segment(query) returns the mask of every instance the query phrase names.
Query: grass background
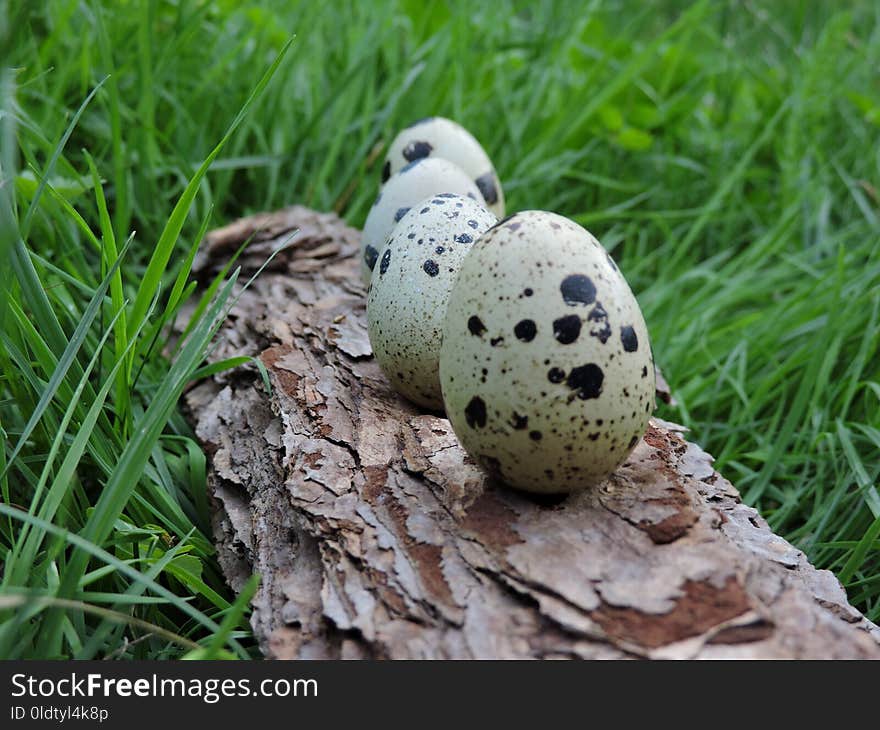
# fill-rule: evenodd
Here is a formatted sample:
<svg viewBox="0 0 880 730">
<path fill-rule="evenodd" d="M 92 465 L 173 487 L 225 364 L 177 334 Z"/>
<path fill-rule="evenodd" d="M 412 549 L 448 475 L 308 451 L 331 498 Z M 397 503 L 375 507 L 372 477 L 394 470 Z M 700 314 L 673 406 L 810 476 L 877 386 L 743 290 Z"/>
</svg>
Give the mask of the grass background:
<svg viewBox="0 0 880 730">
<path fill-rule="evenodd" d="M 189 264 L 204 229 L 243 214 L 296 202 L 338 212 L 359 226 L 377 190 L 382 151 L 398 128 L 417 118 L 437 113 L 459 120 L 482 141 L 501 175 L 510 209 L 545 208 L 568 215 L 592 230 L 619 261 L 644 309 L 655 353 L 680 403 L 659 414 L 684 423 L 772 527 L 802 548 L 817 565 L 837 571 L 855 605 L 876 621 L 880 616 L 880 362 L 880 197 L 880 5 L 867 2 L 492 2 L 240 2 L 56 0 L 24 4 L 0 0 L 0 484 L 0 657 L 155 657 L 254 656 L 247 620 L 247 591 L 236 601 L 214 563 L 205 496 L 205 458 L 176 407 L 180 392 L 200 371 L 213 332 L 227 307 L 234 267 L 205 296 L 189 282 Z M 202 300 L 185 345 L 164 358 L 164 324 L 189 296 Z"/>
</svg>

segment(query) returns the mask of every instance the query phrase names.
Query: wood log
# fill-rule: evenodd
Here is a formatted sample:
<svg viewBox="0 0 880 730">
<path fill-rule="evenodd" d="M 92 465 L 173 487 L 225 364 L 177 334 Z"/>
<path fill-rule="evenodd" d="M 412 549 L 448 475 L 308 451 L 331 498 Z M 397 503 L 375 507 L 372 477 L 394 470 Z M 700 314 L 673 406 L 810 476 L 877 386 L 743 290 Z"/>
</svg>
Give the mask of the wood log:
<svg viewBox="0 0 880 730">
<path fill-rule="evenodd" d="M 209 487 L 215 511 L 213 523 L 220 564 L 233 590 L 256 572 L 262 577 L 251 618 L 255 634 L 265 655 L 276 658 L 727 658 L 880 658 L 880 631 L 850 605 L 834 574 L 812 567 L 802 552 L 772 532 L 764 520 L 712 466 L 712 457 L 684 438 L 682 427 L 655 419 L 627 462 L 597 488 L 564 498 L 536 498 L 495 484 L 464 454 L 445 417 L 419 410 L 392 391 L 372 357 L 365 322 L 365 299 L 356 260 L 359 233 L 334 216 L 296 207 L 235 222 L 209 235 L 198 265 L 204 275 L 226 264 L 232 252 L 250 238 L 240 263 L 253 272 L 295 229 L 299 232 L 238 300 L 219 336 L 214 358 L 251 354 L 264 365 L 271 388 L 267 389 L 258 366 L 244 366 L 202 382 L 187 393 L 186 402 L 199 438 L 210 456 Z"/>
</svg>

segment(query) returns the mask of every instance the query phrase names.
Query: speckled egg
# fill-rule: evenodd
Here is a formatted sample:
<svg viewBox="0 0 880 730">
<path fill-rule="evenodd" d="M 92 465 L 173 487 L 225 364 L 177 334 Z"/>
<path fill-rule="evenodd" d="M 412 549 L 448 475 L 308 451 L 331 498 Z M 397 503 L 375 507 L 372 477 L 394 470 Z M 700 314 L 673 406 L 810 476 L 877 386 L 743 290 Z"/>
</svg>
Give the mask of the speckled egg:
<svg viewBox="0 0 880 730">
<path fill-rule="evenodd" d="M 647 329 L 637 301 L 610 255 L 589 232 L 566 218 L 545 211 L 525 211 L 501 221 L 478 240 L 463 263 L 450 295 L 440 355 L 440 380 L 447 415 L 465 450 L 496 478 L 522 490 L 541 493 L 574 492 L 595 484 L 617 469 L 642 437 L 655 404 L 655 374 Z"/>
<path fill-rule="evenodd" d="M 369 283 L 372 270 L 382 253 L 385 243 L 393 228 L 409 210 L 412 206 L 430 196 L 445 192 L 468 196 L 483 205 L 484 201 L 475 183 L 459 168 L 450 161 L 439 159 L 418 159 L 404 167 L 387 182 L 374 202 L 363 227 L 361 242 L 361 271 L 364 284 Z"/>
<path fill-rule="evenodd" d="M 383 182 L 407 164 L 415 160 L 429 157 L 449 160 L 466 172 L 475 182 L 482 194 L 489 210 L 499 217 L 504 217 L 505 205 L 503 191 L 497 174 L 489 157 L 475 137 L 459 124 L 443 117 L 430 117 L 416 122 L 400 132 L 390 145 L 383 168 Z"/>
<path fill-rule="evenodd" d="M 367 302 L 368 332 L 376 360 L 396 390 L 414 403 L 438 411 L 443 407 L 438 370 L 441 332 L 450 292 L 462 262 L 476 239 L 497 222 L 496 217 L 470 198 L 448 193 L 442 193 L 426 199 L 410 209 L 395 227 L 373 272 Z"/>
</svg>

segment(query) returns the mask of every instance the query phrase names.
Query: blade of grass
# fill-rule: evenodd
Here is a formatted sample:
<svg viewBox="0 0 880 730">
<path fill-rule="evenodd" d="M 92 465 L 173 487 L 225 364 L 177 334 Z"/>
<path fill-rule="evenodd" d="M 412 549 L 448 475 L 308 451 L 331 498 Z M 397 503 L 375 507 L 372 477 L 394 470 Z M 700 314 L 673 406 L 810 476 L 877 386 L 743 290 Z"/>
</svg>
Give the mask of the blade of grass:
<svg viewBox="0 0 880 730">
<path fill-rule="evenodd" d="M 55 526 L 48 522 L 27 514 L 26 512 L 10 505 L 0 504 L 0 513 L 19 521 L 28 523 L 37 528 L 61 539 L 73 546 L 82 554 L 87 554 L 105 563 L 113 566 L 116 570 L 136 583 L 141 583 L 149 590 L 165 599 L 197 623 L 206 627 L 213 633 L 220 629 L 217 623 L 166 588 L 125 563 L 88 540 Z M 244 659 L 248 655 L 235 639 L 230 639 L 230 643 Z M 9 656 L 8 647 L 0 647 L 4 650 L 2 656 Z M 54 596 L 54 600 L 65 600 L 64 596 Z M 58 590 L 62 591 L 63 581 Z"/>
<path fill-rule="evenodd" d="M 838 573 L 839 580 L 845 585 L 850 584 L 853 578 L 859 570 L 864 564 L 868 552 L 872 549 L 877 549 L 875 542 L 880 536 L 880 515 L 873 522 L 852 550 L 849 557 L 844 565 Z"/>
<path fill-rule="evenodd" d="M 75 437 L 71 443 L 38 514 L 42 520 L 52 521 L 67 492 L 68 485 L 73 477 L 88 444 L 93 437 L 95 426 L 113 382 L 115 372 L 123 367 L 126 361 L 127 350 L 121 354 L 88 410 Z M 41 533 L 34 533 L 24 544 L 21 561 L 12 560 L 12 565 L 33 566 L 43 538 Z M 100 347 L 95 352 L 95 359 L 100 355 Z M 32 503 L 31 514 L 36 503 L 36 497 Z M 18 575 L 18 584 L 24 581 Z M 67 411 L 73 413 L 72 405 Z M 133 343 L 129 341 L 129 350 Z M 22 535 L 26 534 L 23 528 Z"/>
<path fill-rule="evenodd" d="M 208 344 L 223 321 L 221 315 L 237 278 L 234 274 L 178 356 L 143 416 L 135 421 L 133 432 L 135 437 L 128 442 L 93 509 L 89 518 L 80 535 L 89 544 L 100 545 L 106 540 L 138 483 L 151 451 L 167 422 L 193 372 L 203 357 Z M 60 649 L 62 614 L 58 611 L 49 611 L 45 619 L 40 638 L 40 649 L 46 655 L 56 655 Z M 71 595 L 88 564 L 89 552 L 74 551 L 68 564 L 59 589 L 59 596 L 64 597 Z"/>
<path fill-rule="evenodd" d="M 11 467 L 53 398 L 72 365 L 82 345 L 91 326 L 100 310 L 104 295 L 127 250 L 127 245 L 112 266 L 108 274 L 99 286 L 84 312 L 81 320 L 64 350 L 46 387 L 43 391 L 9 459 L 3 474 Z M 29 260 L 25 251 L 25 257 Z"/>
<path fill-rule="evenodd" d="M 131 216 L 128 179 L 127 160 L 124 152 L 121 115 L 122 103 L 116 78 L 110 41 L 103 15 L 102 5 L 98 2 L 92 2 L 91 8 L 95 18 L 99 55 L 105 71 L 108 75 L 107 87 L 110 124 L 114 187 L 114 203 L 113 226 L 115 237 L 120 240 L 127 237 Z"/>
<path fill-rule="evenodd" d="M 128 349 L 128 336 L 123 299 L 123 287 L 120 267 L 114 265 L 119 258 L 113 227 L 110 218 L 100 178 L 94 160 L 85 149 L 83 153 L 91 173 L 97 202 L 103 242 L 102 253 L 103 264 L 107 269 L 113 268 L 113 275 L 110 284 L 112 306 L 111 315 L 114 320 L 114 351 L 117 361 Z M 131 408 L 129 386 L 126 375 L 130 370 L 130 366 L 117 371 L 116 377 L 114 402 L 117 421 L 123 425 L 123 436 L 130 429 Z"/>
<path fill-rule="evenodd" d="M 628 61 L 626 65 L 611 81 L 605 84 L 596 94 L 592 95 L 575 118 L 569 122 L 566 130 L 561 133 L 561 139 L 567 141 L 579 130 L 606 104 L 650 64 L 656 60 L 658 50 L 671 38 L 680 32 L 689 30 L 697 25 L 711 6 L 706 0 L 700 0 L 687 9 L 683 14 L 662 33 L 656 37 Z"/>
<path fill-rule="evenodd" d="M 164 628 L 128 614 L 94 605 L 83 599 L 64 599 L 41 595 L 9 593 L 0 597 L 0 609 L 12 609 L 26 611 L 30 618 L 47 608 L 73 609 L 95 615 L 106 621 L 127 626 L 136 627 L 192 650 L 202 650 L 197 643 Z M 145 602 L 160 602 L 164 599 L 141 599 Z M 94 600 L 101 594 L 84 594 Z"/>
<path fill-rule="evenodd" d="M 208 660 L 220 658 L 220 654 L 230 638 L 233 631 L 240 623 L 260 583 L 260 576 L 255 574 L 251 576 L 241 589 L 234 604 L 227 610 L 219 629 L 211 639 L 207 647 L 200 651 L 196 650 L 185 658 L 191 659 Z"/>
<path fill-rule="evenodd" d="M 47 165 L 41 176 L 35 193 L 20 228 L 20 235 L 22 240 L 28 240 L 31 224 L 47 181 L 52 177 L 57 163 L 67 142 L 75 129 L 83 113 L 106 80 L 105 77 L 96 84 L 76 111 L 61 138 L 55 147 Z"/>
<path fill-rule="evenodd" d="M 77 659 L 89 659 L 94 658 L 105 644 L 109 635 L 114 631 L 114 623 L 108 619 L 104 619 L 96 628 L 89 640 L 78 653 Z M 143 574 L 148 581 L 155 581 L 165 570 L 174 558 L 180 554 L 188 543 L 192 534 L 192 530 L 181 542 L 166 551 L 161 558 L 153 563 Z M 146 581 L 132 583 L 123 594 L 117 594 L 119 601 L 113 605 L 114 610 L 118 610 L 117 606 L 124 604 L 128 601 L 141 597 L 147 586 Z"/>
<path fill-rule="evenodd" d="M 91 373 L 101 354 L 101 350 L 110 333 L 109 328 L 104 334 L 71 398 L 57 429 L 38 481 L 31 497 L 29 514 L 35 514 L 53 469 L 55 460 L 67 435 L 67 429 L 76 411 L 81 395 Z M 29 536 L 29 526 L 24 525 L 5 564 L 13 569 L 4 572 L 3 585 L 25 584 L 26 573 L 32 569 L 37 548 L 35 543 L 28 550 Z M 65 477 L 63 464 L 39 511 L 41 518 L 51 520 L 67 491 L 67 483 L 72 475 L 72 468 Z M 90 436 L 100 408 L 103 406 L 103 397 L 89 409 L 95 411 L 94 418 L 90 424 L 88 414 L 77 434 L 75 440 Z M 75 446 L 67 452 L 64 460 L 65 464 L 76 452 Z M 74 466 L 80 459 L 82 450 L 75 457 Z"/>
<path fill-rule="evenodd" d="M 4 271 L 9 270 L 9 263 L 12 248 L 17 237 L 17 227 L 13 207 L 13 188 L 16 175 L 16 126 L 13 111 L 15 88 L 12 70 L 0 68 L 0 266 Z M 11 279 L 0 276 L 0 330 L 4 326 L 8 291 Z"/>
<path fill-rule="evenodd" d="M 213 211 L 213 207 L 209 207 L 208 211 L 204 218 L 187 255 L 178 273 L 171 291 L 163 320 L 167 322 L 176 313 L 178 305 L 183 300 L 183 296 L 196 254 L 200 245 L 204 240 Z"/>
<path fill-rule="evenodd" d="M 161 279 L 175 246 L 202 179 L 214 161 L 242 121 L 250 108 L 274 75 L 294 40 L 289 39 L 258 83 L 221 139 L 200 166 L 189 182 L 174 208 L 160 237 L 143 276 L 133 303 L 129 325 L 130 332 L 138 326 L 145 315 L 149 302 L 161 285 Z"/>
<path fill-rule="evenodd" d="M 259 368 L 262 363 L 256 358 L 249 356 L 240 356 L 224 359 L 204 366 L 195 371 L 192 376 L 193 381 L 199 380 L 224 371 L 235 368 L 248 363 L 253 363 Z"/>
</svg>

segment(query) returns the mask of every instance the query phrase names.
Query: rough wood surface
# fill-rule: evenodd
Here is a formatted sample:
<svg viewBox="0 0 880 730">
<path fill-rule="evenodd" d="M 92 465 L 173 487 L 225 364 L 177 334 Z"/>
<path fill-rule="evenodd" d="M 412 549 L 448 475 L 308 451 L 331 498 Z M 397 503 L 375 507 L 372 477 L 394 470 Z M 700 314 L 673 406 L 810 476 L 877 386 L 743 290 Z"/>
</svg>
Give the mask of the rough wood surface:
<svg viewBox="0 0 880 730">
<path fill-rule="evenodd" d="M 629 460 L 598 489 L 560 500 L 534 499 L 491 483 L 466 457 L 444 417 L 419 411 L 392 392 L 372 358 L 365 326 L 364 299 L 355 258 L 359 233 L 331 216 L 296 207 L 238 222 L 210 234 L 200 266 L 205 273 L 223 264 L 242 241 L 253 238 L 242 264 L 252 270 L 297 227 L 301 232 L 243 296 L 222 331 L 214 357 L 257 355 L 268 370 L 272 393 L 266 391 L 257 367 L 244 367 L 200 384 L 186 396 L 198 435 L 210 455 L 209 487 L 215 508 L 214 529 L 221 564 L 232 587 L 239 588 L 254 571 L 263 577 L 251 620 L 264 653 L 276 658 L 513 658 L 880 657 L 877 628 L 852 608 L 834 575 L 811 567 L 803 553 L 773 533 L 755 510 L 742 504 L 737 490 L 713 469 L 711 457 L 684 438 L 680 427 L 655 420 Z"/>
</svg>

